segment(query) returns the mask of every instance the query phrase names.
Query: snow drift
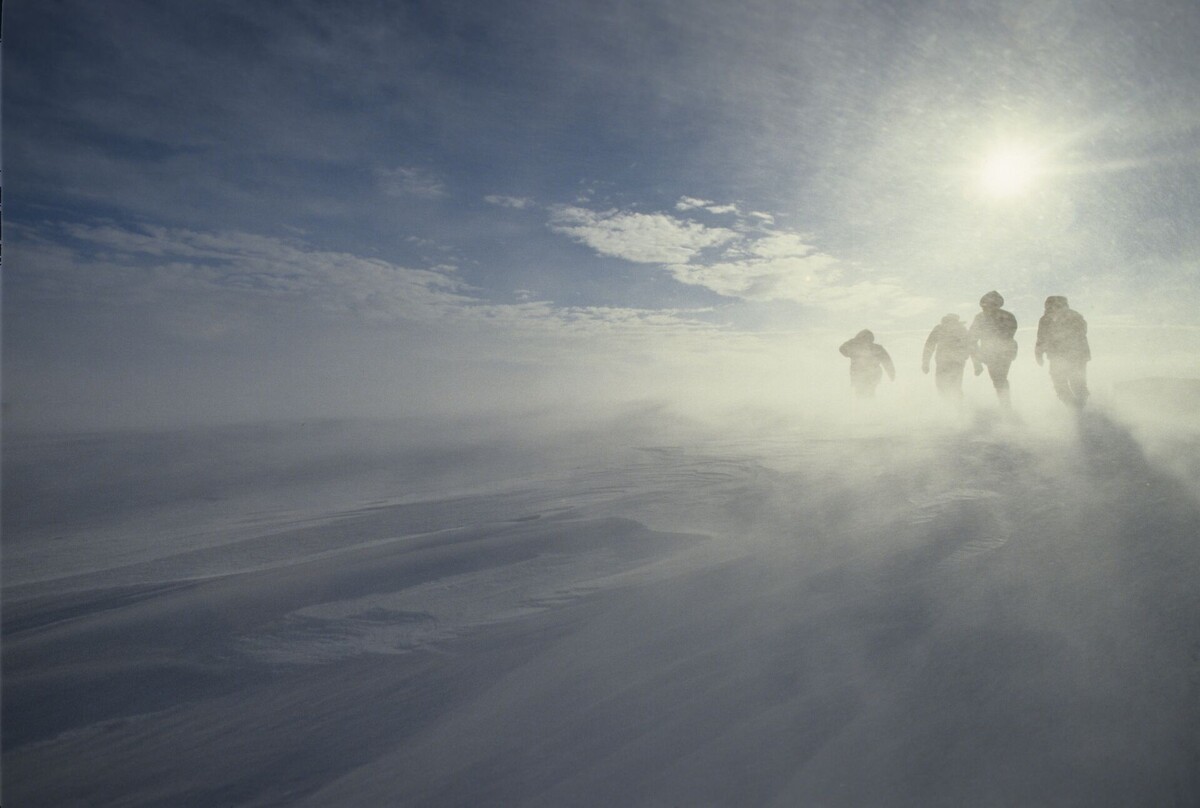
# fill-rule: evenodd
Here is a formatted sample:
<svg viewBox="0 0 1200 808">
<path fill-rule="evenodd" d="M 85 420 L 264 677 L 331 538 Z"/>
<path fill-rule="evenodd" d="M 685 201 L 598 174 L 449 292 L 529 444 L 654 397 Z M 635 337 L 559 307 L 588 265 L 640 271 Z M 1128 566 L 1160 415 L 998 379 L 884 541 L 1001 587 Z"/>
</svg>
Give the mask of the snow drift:
<svg viewBox="0 0 1200 808">
<path fill-rule="evenodd" d="M 1016 425 L 978 417 L 894 428 L 877 412 L 832 425 L 688 423 L 651 407 L 606 424 L 435 429 L 428 423 L 332 423 L 150 434 L 13 437 L 6 446 L 3 731 L 6 799 L 17 805 L 735 805 L 1194 804 L 1200 800 L 1199 505 L 1185 474 L 1195 443 L 1151 438 L 1154 429 L 1099 412 Z"/>
</svg>

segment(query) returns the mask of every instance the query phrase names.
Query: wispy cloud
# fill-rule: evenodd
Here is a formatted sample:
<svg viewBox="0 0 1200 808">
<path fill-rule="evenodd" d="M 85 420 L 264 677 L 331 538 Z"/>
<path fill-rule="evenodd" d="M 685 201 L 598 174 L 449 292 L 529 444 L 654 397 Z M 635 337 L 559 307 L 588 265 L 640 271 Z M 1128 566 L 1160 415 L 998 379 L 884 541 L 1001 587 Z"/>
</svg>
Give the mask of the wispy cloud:
<svg viewBox="0 0 1200 808">
<path fill-rule="evenodd" d="M 110 224 L 76 224 L 59 227 L 56 239 L 74 247 L 44 245 L 56 257 L 56 271 L 23 279 L 22 287 L 87 296 L 91 299 L 168 301 L 182 313 L 176 320 L 192 334 L 223 334 L 237 318 L 234 313 L 286 308 L 371 322 L 408 321 L 476 322 L 537 331 L 627 327 L 710 327 L 695 311 L 625 307 L 566 307 L 524 296 L 516 303 L 495 303 L 463 281 L 453 266 L 404 267 L 384 260 L 312 248 L 299 239 L 281 239 L 239 232 L 210 232 L 157 226 L 121 227 Z M 777 229 L 738 233 L 660 214 L 590 210 L 561 206 L 552 212 L 551 228 L 602 253 L 638 263 L 658 265 L 680 283 L 703 287 L 724 297 L 751 302 L 792 302 L 835 312 L 886 312 L 899 316 L 923 312 L 932 302 L 906 291 L 899 282 L 862 270 L 816 248 L 798 233 Z M 211 324 L 204 320 L 208 311 L 222 312 Z M 221 306 L 200 306 L 205 301 L 226 300 Z"/>
<path fill-rule="evenodd" d="M 714 228 L 662 214 L 610 211 L 598 212 L 578 207 L 560 206 L 552 212 L 550 223 L 552 229 L 590 247 L 600 253 L 639 263 L 672 263 L 689 261 L 705 249 L 729 242 L 738 236 L 734 231 L 724 228 Z"/>
<path fill-rule="evenodd" d="M 394 168 L 377 170 L 376 175 L 380 189 L 388 196 L 399 197 L 414 197 L 424 199 L 433 199 L 447 196 L 448 192 L 443 182 L 435 175 L 426 169 L 404 166 L 399 166 Z"/>
<path fill-rule="evenodd" d="M 704 208 L 714 203 L 708 200 L 684 196 L 675 204 L 675 209 L 679 211 L 686 211 Z"/>
<path fill-rule="evenodd" d="M 684 196 L 676 203 L 675 208 L 677 211 L 684 212 L 695 210 L 704 210 L 710 213 L 719 215 L 726 214 L 737 214 L 739 210 L 736 204 L 718 204 L 712 201 L 692 197 Z"/>
<path fill-rule="evenodd" d="M 598 212 L 578 207 L 559 207 L 552 213 L 551 228 L 602 253 L 639 263 L 658 264 L 678 282 L 705 288 L 727 298 L 753 302 L 785 302 L 802 304 L 834 312 L 889 312 L 896 316 L 921 313 L 932 301 L 904 291 L 899 283 L 846 262 L 815 247 L 803 234 L 774 226 L 774 216 L 759 212 L 738 217 L 734 229 L 706 226 L 695 221 L 663 213 L 648 214 L 610 210 Z M 705 199 L 682 197 L 674 208 L 683 213 L 698 211 L 733 213 L 737 206 L 722 206 Z"/>
<path fill-rule="evenodd" d="M 488 195 L 484 197 L 484 201 L 495 206 L 523 210 L 534 206 L 534 201 L 528 198 L 499 195 Z"/>
<path fill-rule="evenodd" d="M 239 232 L 213 232 L 156 226 L 122 227 L 109 224 L 72 224 L 41 230 L 18 226 L 17 235 L 22 256 L 19 289 L 22 299 L 41 303 L 68 300 L 86 301 L 91 306 L 122 308 L 134 303 L 154 312 L 153 320 L 175 335 L 199 339 L 221 338 L 252 326 L 315 317 L 345 325 L 385 325 L 405 322 L 447 325 L 473 330 L 487 328 L 513 335 L 656 335 L 717 330 L 698 310 L 600 306 L 560 306 L 521 290 L 515 303 L 494 303 L 460 279 L 454 266 L 407 267 L 383 260 L 313 248 L 301 241 Z"/>
<path fill-rule="evenodd" d="M 107 225 L 72 224 L 61 227 L 47 240 L 23 247 L 27 261 L 40 271 L 22 278 L 22 294 L 53 298 L 71 295 L 99 304 L 138 300 L 174 311 L 189 309 L 193 333 L 222 333 L 222 328 L 197 328 L 200 306 L 227 319 L 231 312 L 283 310 L 355 317 L 363 320 L 436 319 L 451 309 L 475 303 L 468 286 L 455 276 L 453 267 L 413 268 L 351 254 L 312 249 L 302 242 L 237 232 L 206 232 L 156 226 L 130 228 Z"/>
</svg>

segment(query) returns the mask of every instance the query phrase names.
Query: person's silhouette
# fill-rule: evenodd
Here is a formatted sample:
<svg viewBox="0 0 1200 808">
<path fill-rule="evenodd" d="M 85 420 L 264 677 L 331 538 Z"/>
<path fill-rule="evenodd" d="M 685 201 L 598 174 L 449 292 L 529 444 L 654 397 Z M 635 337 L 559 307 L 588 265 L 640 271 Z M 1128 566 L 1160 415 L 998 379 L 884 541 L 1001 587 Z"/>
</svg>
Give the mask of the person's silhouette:
<svg viewBox="0 0 1200 808">
<path fill-rule="evenodd" d="M 1087 335 L 1087 322 L 1079 313 L 1069 308 L 1067 298 L 1062 296 L 1049 296 L 1045 302 L 1045 312 L 1039 321 L 1035 351 L 1035 359 L 1040 367 L 1043 363 L 1043 355 L 1050 356 L 1049 372 L 1055 391 L 1061 401 L 1078 409 L 1083 409 L 1089 396 L 1086 378 L 1086 365 L 1091 356 Z"/>
<path fill-rule="evenodd" d="M 944 316 L 929 334 L 924 346 L 922 360 L 922 372 L 929 374 L 931 357 L 936 359 L 936 369 L 935 376 L 937 388 L 940 394 L 948 399 L 961 400 L 963 395 L 962 383 L 965 363 L 971 353 L 971 345 L 968 330 L 957 314 L 950 313 Z"/>
<path fill-rule="evenodd" d="M 873 332 L 864 329 L 853 338 L 842 344 L 839 349 L 842 355 L 849 357 L 851 361 L 850 369 L 851 383 L 856 395 L 861 398 L 872 398 L 884 372 L 894 381 L 895 371 L 891 357 L 883 347 L 874 342 Z"/>
<path fill-rule="evenodd" d="M 970 352 L 976 376 L 980 375 L 985 364 L 1002 407 L 1007 408 L 1011 406 L 1010 391 L 1008 375 L 1011 364 L 1017 354 L 1017 343 L 1014 338 L 1018 323 L 1013 315 L 1002 308 L 1005 299 L 995 290 L 985 294 L 980 300 L 981 311 L 976 315 L 969 330 Z"/>
</svg>

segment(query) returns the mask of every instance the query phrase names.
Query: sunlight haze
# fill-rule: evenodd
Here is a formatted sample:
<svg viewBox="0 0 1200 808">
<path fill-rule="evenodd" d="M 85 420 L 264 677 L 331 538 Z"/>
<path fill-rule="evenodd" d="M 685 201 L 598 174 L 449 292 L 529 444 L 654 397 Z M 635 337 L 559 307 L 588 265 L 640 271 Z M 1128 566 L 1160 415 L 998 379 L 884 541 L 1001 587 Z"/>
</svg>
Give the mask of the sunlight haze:
<svg viewBox="0 0 1200 808">
<path fill-rule="evenodd" d="M 1195 0 L 285 0 L 11 0 L 3 6 L 4 225 L 0 801 L 19 808 L 75 806 L 538 808 L 929 808 L 933 806 L 1200 806 L 1200 3 Z"/>
<path fill-rule="evenodd" d="M 333 15 L 312 4 L 268 8 L 213 1 L 167 12 L 144 4 L 9 4 L 5 85 L 9 263 L 5 281 L 5 396 L 10 425 L 96 426 L 425 411 L 521 400 L 528 388 L 630 399 L 673 394 L 668 378 L 701 379 L 719 400 L 754 388 L 709 366 L 728 350 L 755 355 L 769 377 L 798 375 L 792 356 L 825 357 L 820 375 L 844 373 L 835 347 L 858 330 L 926 332 L 949 310 L 968 318 L 982 292 L 999 288 L 1025 328 L 1035 324 L 1045 296 L 1065 293 L 1088 317 L 1094 334 L 1131 359 L 1120 328 L 1160 329 L 1159 344 L 1196 320 L 1197 78 L 1195 13 L 1167 1 L 1126 9 L 1007 1 L 979 13 L 932 4 L 755 2 L 742 6 L 657 2 L 619 12 L 588 2 L 355 4 Z M 1120 378 L 1112 353 L 1097 358 L 1095 373 Z M 620 379 L 596 393 L 577 386 L 599 377 Z M 906 379 L 919 357 L 897 356 Z"/>
</svg>

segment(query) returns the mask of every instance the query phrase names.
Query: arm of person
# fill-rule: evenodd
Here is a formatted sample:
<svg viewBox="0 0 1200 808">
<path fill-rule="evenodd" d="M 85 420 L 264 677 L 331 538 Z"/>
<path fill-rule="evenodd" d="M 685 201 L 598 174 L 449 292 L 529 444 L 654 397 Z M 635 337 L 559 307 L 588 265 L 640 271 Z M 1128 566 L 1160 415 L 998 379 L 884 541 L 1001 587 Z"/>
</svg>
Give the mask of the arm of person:
<svg viewBox="0 0 1200 808">
<path fill-rule="evenodd" d="M 939 338 L 939 327 L 935 327 L 928 337 L 924 345 L 922 357 L 922 363 L 921 367 L 923 373 L 928 373 L 930 368 L 930 360 L 936 348 Z"/>
<path fill-rule="evenodd" d="M 890 380 L 894 381 L 895 377 L 895 368 L 892 359 L 886 350 L 882 346 L 878 346 L 879 359 L 885 371 L 888 375 Z"/>
<path fill-rule="evenodd" d="M 979 343 L 980 339 L 976 325 L 973 324 L 968 333 L 969 356 L 972 363 L 975 375 L 978 376 L 983 373 L 983 366 L 979 354 Z"/>
</svg>

